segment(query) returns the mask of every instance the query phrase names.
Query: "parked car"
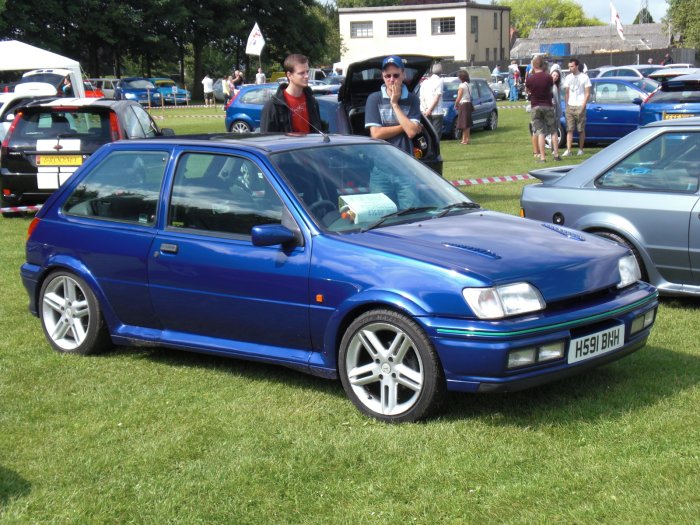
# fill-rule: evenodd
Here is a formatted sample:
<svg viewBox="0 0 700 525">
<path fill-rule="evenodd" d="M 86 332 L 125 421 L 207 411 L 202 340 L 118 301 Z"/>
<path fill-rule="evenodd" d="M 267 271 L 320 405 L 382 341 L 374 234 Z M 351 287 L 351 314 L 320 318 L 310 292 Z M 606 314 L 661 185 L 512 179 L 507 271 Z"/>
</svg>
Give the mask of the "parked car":
<svg viewBox="0 0 700 525">
<path fill-rule="evenodd" d="M 55 89 L 54 95 L 65 96 L 62 90 L 64 78 L 69 77 L 72 83 L 72 92 L 67 96 L 75 97 L 84 96 L 82 90 L 82 86 L 78 86 L 78 82 L 82 83 L 82 78 L 76 78 L 76 72 L 70 69 L 56 68 L 44 68 L 26 71 L 16 85 L 15 89 L 19 86 L 24 86 L 26 89 L 43 88 L 39 86 L 49 84 Z"/>
<path fill-rule="evenodd" d="M 14 113 L 17 108 L 35 100 L 50 100 L 56 97 L 55 90 L 51 85 L 44 84 L 44 89 L 34 89 L 23 91 L 21 88 L 15 92 L 0 93 L 0 143 L 1 143 L 10 127 L 14 118 Z"/>
<path fill-rule="evenodd" d="M 700 196 L 698 189 L 700 158 L 700 118 L 661 121 L 648 125 L 626 136 L 579 165 L 536 170 L 529 173 L 541 180 L 542 184 L 528 185 L 523 189 L 521 199 L 522 214 L 527 217 L 603 236 L 628 247 L 636 257 L 644 278 L 665 294 L 700 294 Z"/>
<path fill-rule="evenodd" d="M 472 117 L 472 129 L 496 130 L 498 123 L 498 112 L 496 99 L 486 80 L 479 78 L 470 80 L 474 110 Z M 440 108 L 444 116 L 443 125 L 443 137 L 461 139 L 461 130 L 456 129 L 457 111 L 454 107 L 460 82 L 458 78 L 446 77 L 443 80 L 443 96 Z"/>
<path fill-rule="evenodd" d="M 653 94 L 642 104 L 640 112 L 640 125 L 660 120 L 666 120 L 696 116 L 700 116 L 700 73 L 678 76 L 662 84 L 660 89 Z"/>
<path fill-rule="evenodd" d="M 191 101 L 191 92 L 183 87 L 179 86 L 173 79 L 157 77 L 159 78 L 149 78 L 149 80 L 156 88 L 165 104 L 171 105 L 186 104 Z"/>
<path fill-rule="evenodd" d="M 649 77 L 659 82 L 667 81 L 679 76 L 691 74 L 695 74 L 700 73 L 700 68 L 674 67 L 665 67 L 649 75 Z"/>
<path fill-rule="evenodd" d="M 104 98 L 104 93 L 100 89 L 95 86 L 88 80 L 84 80 L 83 82 L 85 93 L 86 98 Z"/>
<path fill-rule="evenodd" d="M 508 91 L 507 76 L 505 80 L 501 75 L 492 75 L 489 85 L 494 95 L 497 100 L 503 100 L 507 99 L 508 95 Z"/>
<path fill-rule="evenodd" d="M 600 74 L 598 78 L 617 77 L 631 77 L 644 78 L 649 77 L 650 74 L 664 68 L 664 66 L 659 64 L 641 64 L 637 65 L 633 65 L 614 67 L 607 69 Z"/>
<path fill-rule="evenodd" d="M 162 103 L 161 95 L 154 84 L 145 78 L 139 77 L 127 77 L 119 79 L 114 94 L 115 100 L 131 100 L 145 106 L 160 106 Z"/>
<path fill-rule="evenodd" d="M 14 118 L 2 144 L 2 153 L 0 157 L 0 183 L 2 194 L 2 208 L 8 207 L 41 204 L 83 164 L 101 145 L 115 140 L 154 137 L 174 133 L 169 129 L 160 130 L 148 113 L 138 104 L 132 101 L 114 101 L 90 98 L 79 99 L 59 98 L 48 102 L 42 101 L 32 102 L 16 109 Z"/>
<path fill-rule="evenodd" d="M 642 347 L 650 334 L 658 304 L 656 289 L 639 280 L 639 270 L 629 250 L 598 237 L 482 209 L 449 183 L 400 150 L 384 142 L 363 137 L 270 135 L 235 138 L 222 136 L 118 142 L 103 146 L 46 204 L 31 223 L 21 277 L 28 294 L 30 311 L 39 318 L 49 345 L 59 353 L 90 354 L 116 345 L 159 346 L 272 363 L 331 379 L 338 377 L 349 398 L 364 414 L 386 422 L 408 422 L 427 417 L 438 408 L 447 391 L 482 392 L 518 390 L 571 376 L 620 358 Z"/>
<path fill-rule="evenodd" d="M 504 99 L 510 97 L 510 87 L 508 81 L 509 72 L 505 71 L 491 77 L 492 79 L 491 85 L 494 90 L 494 93 L 503 93 Z M 517 89 L 518 99 L 522 99 L 526 98 L 526 92 L 524 82 L 515 84 L 515 88 Z"/>
<path fill-rule="evenodd" d="M 93 78 L 87 80 L 95 87 L 103 92 L 105 98 L 109 98 L 111 99 L 115 98 L 115 92 L 119 79 L 113 78 Z"/>
<path fill-rule="evenodd" d="M 339 90 L 337 97 L 330 95 L 315 97 L 319 102 L 321 116 L 330 133 L 334 133 L 370 136 L 370 132 L 365 126 L 365 107 L 368 95 L 379 90 L 383 84 L 381 66 L 384 56 L 369 59 L 351 64 L 347 67 L 345 80 Z M 421 116 L 423 131 L 413 139 L 414 156 L 438 173 L 442 174 L 442 160 L 439 139 L 434 129 L 427 118 Z M 402 56 L 405 64 L 405 82 L 409 91 L 414 92 L 418 84 L 433 62 L 433 57 L 413 55 Z"/>
<path fill-rule="evenodd" d="M 315 94 L 337 94 L 345 78 L 344 76 L 339 76 L 327 76 L 317 84 L 310 87 Z"/>
<path fill-rule="evenodd" d="M 279 86 L 276 82 L 263 84 L 251 84 L 243 85 L 238 92 L 230 102 L 226 109 L 225 128 L 227 131 L 237 133 L 247 133 L 259 130 L 261 113 L 264 105 L 277 90 Z"/>
<path fill-rule="evenodd" d="M 597 77 L 591 80 L 591 95 L 586 108 L 586 124 L 585 129 L 586 143 L 612 143 L 638 128 L 640 116 L 640 105 L 660 86 L 657 82 L 648 78 Z M 566 137 L 565 101 L 562 91 L 562 115 L 558 134 L 561 146 L 565 145 Z M 574 141 L 578 140 L 578 132 L 574 130 Z"/>
</svg>

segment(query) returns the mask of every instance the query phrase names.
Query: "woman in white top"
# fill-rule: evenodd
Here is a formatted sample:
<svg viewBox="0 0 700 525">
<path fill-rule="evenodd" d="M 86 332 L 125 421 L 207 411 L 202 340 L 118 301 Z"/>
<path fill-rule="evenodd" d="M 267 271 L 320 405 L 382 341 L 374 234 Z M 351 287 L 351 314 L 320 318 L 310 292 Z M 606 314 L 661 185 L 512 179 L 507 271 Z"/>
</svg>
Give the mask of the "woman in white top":
<svg viewBox="0 0 700 525">
<path fill-rule="evenodd" d="M 463 70 L 458 73 L 458 77 L 461 82 L 459 86 L 455 103 L 455 108 L 458 112 L 456 127 L 462 131 L 461 144 L 469 144 L 470 134 L 470 130 L 472 123 L 472 117 L 473 107 L 471 93 L 470 80 L 469 73 Z"/>
</svg>

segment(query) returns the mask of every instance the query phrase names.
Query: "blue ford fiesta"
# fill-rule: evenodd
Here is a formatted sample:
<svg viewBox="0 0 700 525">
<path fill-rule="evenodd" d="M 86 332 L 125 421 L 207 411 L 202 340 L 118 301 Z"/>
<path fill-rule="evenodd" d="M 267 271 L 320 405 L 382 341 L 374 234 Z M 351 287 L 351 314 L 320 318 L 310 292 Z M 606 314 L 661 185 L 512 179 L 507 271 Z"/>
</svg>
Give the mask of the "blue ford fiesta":
<svg viewBox="0 0 700 525">
<path fill-rule="evenodd" d="M 644 345 L 656 317 L 657 291 L 639 279 L 639 268 L 630 250 L 610 241 L 565 228 L 484 210 L 431 170 L 385 142 L 354 136 L 216 135 L 110 143 L 99 149 L 48 201 L 31 223 L 21 275 L 29 296 L 29 310 L 39 318 L 50 346 L 61 353 L 90 354 L 117 345 L 152 345 L 275 363 L 324 377 L 339 378 L 349 398 L 365 414 L 387 422 L 415 421 L 436 411 L 447 391 L 484 392 L 516 390 L 567 377 L 633 353 Z"/>
</svg>

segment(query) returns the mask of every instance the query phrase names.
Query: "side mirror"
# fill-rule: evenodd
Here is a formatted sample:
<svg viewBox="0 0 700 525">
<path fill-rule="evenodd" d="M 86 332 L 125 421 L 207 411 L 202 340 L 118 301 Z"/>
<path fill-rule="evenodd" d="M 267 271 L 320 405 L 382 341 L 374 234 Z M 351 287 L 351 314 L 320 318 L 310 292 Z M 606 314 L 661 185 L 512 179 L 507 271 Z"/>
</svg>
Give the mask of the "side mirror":
<svg viewBox="0 0 700 525">
<path fill-rule="evenodd" d="M 286 227 L 278 224 L 269 224 L 263 225 L 254 226 L 251 232 L 253 245 L 258 246 L 269 246 L 280 245 L 287 246 L 295 244 L 297 241 L 295 233 Z"/>
<path fill-rule="evenodd" d="M 643 102 L 643 100 L 639 97 L 635 97 L 632 101 L 633 104 L 640 105 L 640 107 Z"/>
<path fill-rule="evenodd" d="M 175 131 L 171 128 L 161 128 L 160 131 L 161 132 L 160 135 L 163 136 L 175 136 Z"/>
</svg>

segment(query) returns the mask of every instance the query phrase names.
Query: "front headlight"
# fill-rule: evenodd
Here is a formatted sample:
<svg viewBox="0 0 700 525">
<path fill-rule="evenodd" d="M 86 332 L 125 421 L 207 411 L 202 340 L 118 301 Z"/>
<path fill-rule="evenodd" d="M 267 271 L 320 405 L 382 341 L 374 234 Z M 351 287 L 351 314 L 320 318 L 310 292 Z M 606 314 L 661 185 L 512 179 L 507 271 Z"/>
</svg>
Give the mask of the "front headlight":
<svg viewBox="0 0 700 525">
<path fill-rule="evenodd" d="M 623 288 L 635 283 L 641 279 L 641 271 L 634 255 L 629 255 L 619 259 L 618 264 L 620 276 L 620 281 L 617 286 L 617 288 Z"/>
<path fill-rule="evenodd" d="M 463 289 L 463 295 L 468 305 L 480 319 L 497 319 L 541 310 L 545 308 L 546 304 L 538 290 L 528 283 L 514 283 L 516 284 L 505 285 L 488 288 L 467 288 Z"/>
</svg>

